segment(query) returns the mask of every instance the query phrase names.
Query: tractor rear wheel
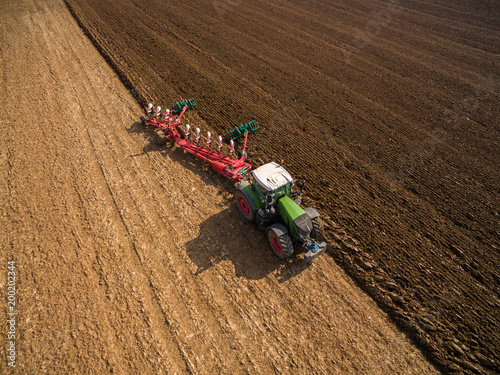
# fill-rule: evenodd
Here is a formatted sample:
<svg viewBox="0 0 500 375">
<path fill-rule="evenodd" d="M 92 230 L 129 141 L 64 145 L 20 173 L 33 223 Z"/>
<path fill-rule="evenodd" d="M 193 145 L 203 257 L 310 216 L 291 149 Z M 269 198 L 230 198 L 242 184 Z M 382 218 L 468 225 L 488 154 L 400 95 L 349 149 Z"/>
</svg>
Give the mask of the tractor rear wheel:
<svg viewBox="0 0 500 375">
<path fill-rule="evenodd" d="M 319 216 L 315 218 L 311 219 L 313 225 L 313 229 L 311 235 L 311 236 L 315 241 L 319 242 L 323 242 L 324 240 L 324 229 L 323 224 Z"/>
<path fill-rule="evenodd" d="M 285 259 L 290 257 L 293 253 L 293 246 L 291 238 L 286 228 L 281 224 L 274 224 L 267 229 L 267 235 L 272 249 L 276 256 L 277 256 L 281 259 Z"/>
<path fill-rule="evenodd" d="M 242 191 L 236 189 L 235 196 L 237 206 L 244 218 L 248 220 L 249 221 L 254 221 L 255 219 L 256 210 L 252 209 L 252 207 L 248 199 Z"/>
</svg>

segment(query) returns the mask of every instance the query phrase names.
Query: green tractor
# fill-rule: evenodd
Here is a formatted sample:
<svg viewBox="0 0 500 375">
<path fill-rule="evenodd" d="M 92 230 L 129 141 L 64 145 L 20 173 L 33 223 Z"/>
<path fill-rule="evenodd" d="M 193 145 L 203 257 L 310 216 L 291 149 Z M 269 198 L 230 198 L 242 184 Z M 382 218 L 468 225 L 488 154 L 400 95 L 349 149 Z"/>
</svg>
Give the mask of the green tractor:
<svg viewBox="0 0 500 375">
<path fill-rule="evenodd" d="M 272 162 L 262 166 L 251 172 L 249 179 L 239 182 L 235 193 L 236 203 L 243 217 L 250 221 L 255 221 L 260 229 L 265 229 L 272 249 L 279 258 L 285 259 L 291 256 L 294 250 L 293 242 L 300 242 L 307 261 L 314 259 L 326 250 L 324 239 L 324 229 L 318 212 L 312 208 L 304 208 L 300 207 L 304 182 L 293 180 L 289 173 L 279 164 Z"/>
</svg>

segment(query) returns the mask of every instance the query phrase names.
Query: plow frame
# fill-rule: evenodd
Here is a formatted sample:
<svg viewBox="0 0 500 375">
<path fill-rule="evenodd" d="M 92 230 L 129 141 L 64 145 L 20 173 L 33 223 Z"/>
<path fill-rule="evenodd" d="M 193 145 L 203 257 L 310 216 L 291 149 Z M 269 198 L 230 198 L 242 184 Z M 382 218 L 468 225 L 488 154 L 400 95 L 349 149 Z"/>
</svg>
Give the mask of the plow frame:
<svg viewBox="0 0 500 375">
<path fill-rule="evenodd" d="M 243 150 L 239 159 L 232 155 L 228 156 L 221 152 L 216 151 L 206 145 L 198 144 L 181 135 L 178 128 L 181 124 L 180 120 L 189 107 L 189 103 L 186 101 L 175 104 L 185 104 L 178 116 L 171 122 L 152 117 L 144 119 L 144 123 L 155 126 L 163 132 L 168 141 L 177 143 L 183 149 L 197 157 L 212 165 L 213 169 L 217 172 L 228 178 L 237 182 L 241 181 L 246 173 L 251 169 L 251 165 L 245 161 L 245 151 L 247 143 L 248 131 L 245 132 L 245 138 Z"/>
</svg>

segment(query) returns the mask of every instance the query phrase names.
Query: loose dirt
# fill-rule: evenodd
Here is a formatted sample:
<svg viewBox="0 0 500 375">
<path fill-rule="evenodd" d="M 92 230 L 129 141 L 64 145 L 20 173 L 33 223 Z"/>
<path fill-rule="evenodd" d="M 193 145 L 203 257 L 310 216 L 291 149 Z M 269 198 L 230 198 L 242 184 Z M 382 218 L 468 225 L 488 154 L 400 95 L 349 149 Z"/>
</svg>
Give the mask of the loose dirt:
<svg viewBox="0 0 500 375">
<path fill-rule="evenodd" d="M 231 185 L 177 148 L 157 148 L 153 142 L 153 133 L 136 122 L 143 110 L 75 22 L 65 4 L 58 0 L 23 0 L 0 5 L 1 87 L 0 205 L 1 289 L 2 301 L 6 301 L 7 261 L 16 261 L 16 359 L 14 371 L 8 369 L 5 349 L 0 356 L 2 373 L 30 374 L 125 373 L 135 374 L 182 373 L 210 374 L 223 373 L 391 373 L 420 374 L 436 372 L 421 353 L 328 254 L 308 267 L 296 259 L 281 263 L 271 253 L 262 233 L 241 218 L 232 202 Z M 5 331 L 0 335 L 3 350 L 8 345 Z M 6 327 L 6 313 L 1 314 L 2 327 Z"/>
</svg>

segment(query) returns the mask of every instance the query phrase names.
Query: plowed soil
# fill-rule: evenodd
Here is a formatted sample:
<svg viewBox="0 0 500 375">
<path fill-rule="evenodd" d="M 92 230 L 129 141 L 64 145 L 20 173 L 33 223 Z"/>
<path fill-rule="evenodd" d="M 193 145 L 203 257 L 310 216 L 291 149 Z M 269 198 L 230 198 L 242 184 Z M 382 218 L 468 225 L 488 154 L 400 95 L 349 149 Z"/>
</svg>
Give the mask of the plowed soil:
<svg viewBox="0 0 500 375">
<path fill-rule="evenodd" d="M 61 0 L 24 0 L 1 5 L 2 22 L 0 40 L 2 54 L 0 62 L 2 99 L 0 108 L 2 121 L 0 190 L 2 199 L 0 225 L 2 302 L 7 300 L 7 261 L 15 261 L 16 286 L 15 367 L 9 367 L 6 355 L 10 342 L 4 328 L 1 335 L 0 373 L 33 374 L 141 374 L 334 373 L 433 373 L 437 372 L 412 343 L 328 255 L 308 267 L 298 261 L 280 262 L 271 254 L 260 230 L 241 219 L 232 199 L 231 186 L 178 149 L 155 147 L 151 132 L 137 123 L 142 109 L 82 31 Z M 5 309 L 1 316 L 2 327 L 7 327 Z"/>
<path fill-rule="evenodd" d="M 402 328 L 412 336 L 439 367 L 447 371 L 486 372 L 499 370 L 500 347 L 499 312 L 499 141 L 500 27 L 498 2 L 451 1 L 278 1 L 190 1 L 122 0 L 104 3 L 96 0 L 66 0 L 80 24 L 143 105 L 150 101 L 164 106 L 192 96 L 200 103 L 195 116 L 187 118 L 204 129 L 221 134 L 238 124 L 255 117 L 263 128 L 250 136 L 250 159 L 255 165 L 272 160 L 283 160 L 294 176 L 308 180 L 309 204 L 316 206 L 329 223 L 329 234 L 333 245 L 330 253 L 375 299 Z"/>
<path fill-rule="evenodd" d="M 2 6 L 2 50 L 2 188 L 1 245 L 19 266 L 18 373 L 48 372 L 191 373 L 425 373 L 435 371 L 377 307 L 337 265 L 342 265 L 438 368 L 447 372 L 497 373 L 500 354 L 499 313 L 499 149 L 498 106 L 500 29 L 497 2 L 397 1 L 282 2 L 119 0 L 113 1 L 67 0 L 68 9 L 58 1 L 25 0 Z M 307 267 L 297 257 L 282 263 L 273 257 L 262 233 L 239 217 L 232 203 L 232 185 L 177 149 L 155 147 L 152 131 L 137 124 L 141 105 L 150 101 L 165 106 L 193 96 L 200 105 L 185 117 L 193 124 L 220 134 L 254 117 L 262 128 L 249 138 L 250 160 L 255 165 L 282 158 L 294 176 L 308 180 L 306 204 L 317 207 L 327 223 L 330 252 Z M 69 12 L 115 71 L 111 70 L 74 22 Z"/>
</svg>

